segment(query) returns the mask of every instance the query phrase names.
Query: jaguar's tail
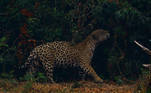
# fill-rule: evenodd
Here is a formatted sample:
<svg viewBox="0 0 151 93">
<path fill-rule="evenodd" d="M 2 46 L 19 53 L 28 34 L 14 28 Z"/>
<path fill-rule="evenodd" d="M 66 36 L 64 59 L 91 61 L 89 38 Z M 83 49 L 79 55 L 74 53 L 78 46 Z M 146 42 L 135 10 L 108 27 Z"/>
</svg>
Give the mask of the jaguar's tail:
<svg viewBox="0 0 151 93">
<path fill-rule="evenodd" d="M 36 55 L 32 52 L 31 52 L 25 63 L 19 68 L 21 69 L 25 69 L 29 67 L 31 65 L 32 65 L 34 60 L 37 59 L 37 55 Z"/>
</svg>

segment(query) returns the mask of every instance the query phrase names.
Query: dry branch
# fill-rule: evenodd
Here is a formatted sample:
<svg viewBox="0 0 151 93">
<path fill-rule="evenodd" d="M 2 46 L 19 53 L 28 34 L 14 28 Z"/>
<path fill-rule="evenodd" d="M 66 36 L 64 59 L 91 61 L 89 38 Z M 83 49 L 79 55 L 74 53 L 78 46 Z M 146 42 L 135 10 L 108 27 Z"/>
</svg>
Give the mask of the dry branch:
<svg viewBox="0 0 151 93">
<path fill-rule="evenodd" d="M 136 44 L 144 50 L 147 54 L 151 55 L 151 50 L 150 50 L 142 45 L 136 41 L 133 42 Z"/>
</svg>

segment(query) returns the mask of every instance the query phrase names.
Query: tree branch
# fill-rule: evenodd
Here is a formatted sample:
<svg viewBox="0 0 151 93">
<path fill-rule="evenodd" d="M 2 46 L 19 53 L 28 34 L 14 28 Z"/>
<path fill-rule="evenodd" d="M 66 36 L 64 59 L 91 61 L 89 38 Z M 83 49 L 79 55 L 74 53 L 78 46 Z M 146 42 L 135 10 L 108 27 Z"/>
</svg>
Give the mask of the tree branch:
<svg viewBox="0 0 151 93">
<path fill-rule="evenodd" d="M 151 55 L 151 50 L 150 50 L 142 45 L 136 41 L 133 42 L 136 44 L 144 50 L 147 54 Z"/>
</svg>

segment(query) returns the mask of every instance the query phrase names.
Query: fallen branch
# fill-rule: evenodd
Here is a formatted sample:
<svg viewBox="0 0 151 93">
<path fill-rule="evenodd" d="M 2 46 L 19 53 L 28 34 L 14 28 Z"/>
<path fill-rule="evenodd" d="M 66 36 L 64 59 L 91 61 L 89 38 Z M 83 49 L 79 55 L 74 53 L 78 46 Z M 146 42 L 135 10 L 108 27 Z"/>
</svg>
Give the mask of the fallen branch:
<svg viewBox="0 0 151 93">
<path fill-rule="evenodd" d="M 143 66 L 147 68 L 151 67 L 151 64 L 143 64 Z"/>
<path fill-rule="evenodd" d="M 151 50 L 150 50 L 142 45 L 136 41 L 133 42 L 136 44 L 144 50 L 147 54 L 151 55 Z"/>
</svg>

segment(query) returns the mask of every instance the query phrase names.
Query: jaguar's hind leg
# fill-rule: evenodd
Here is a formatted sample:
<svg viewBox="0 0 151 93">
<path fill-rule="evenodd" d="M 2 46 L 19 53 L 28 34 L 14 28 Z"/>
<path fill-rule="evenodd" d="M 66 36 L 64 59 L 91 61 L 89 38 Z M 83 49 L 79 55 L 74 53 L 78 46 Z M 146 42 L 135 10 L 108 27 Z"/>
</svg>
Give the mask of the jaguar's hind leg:
<svg viewBox="0 0 151 93">
<path fill-rule="evenodd" d="M 47 79 L 48 77 L 48 82 L 54 83 L 55 82 L 53 78 L 53 76 L 54 64 L 53 65 L 54 61 L 53 63 L 53 57 L 46 57 L 42 59 L 41 59 L 43 67 L 46 73 Z"/>
</svg>

